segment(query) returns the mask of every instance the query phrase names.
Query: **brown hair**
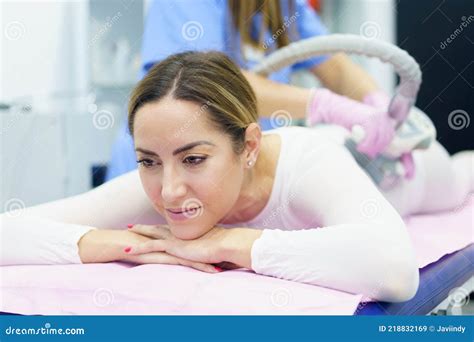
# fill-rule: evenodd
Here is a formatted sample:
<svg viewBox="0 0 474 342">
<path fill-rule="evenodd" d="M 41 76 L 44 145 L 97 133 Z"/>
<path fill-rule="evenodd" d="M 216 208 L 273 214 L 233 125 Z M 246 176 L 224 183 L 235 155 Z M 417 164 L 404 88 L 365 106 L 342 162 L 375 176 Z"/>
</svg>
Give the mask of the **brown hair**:
<svg viewBox="0 0 474 342">
<path fill-rule="evenodd" d="M 239 69 L 225 54 L 218 52 L 183 52 L 169 57 L 152 67 L 146 76 L 135 87 L 130 98 L 128 110 L 128 127 L 133 138 L 134 133 L 134 123 L 137 111 L 145 104 L 157 101 L 167 96 L 172 96 L 173 99 L 191 101 L 200 105 L 202 110 L 208 113 L 206 117 L 216 128 L 229 135 L 232 141 L 235 153 L 240 154 L 244 148 L 245 130 L 249 124 L 258 120 L 256 97 L 250 85 Z"/>
<path fill-rule="evenodd" d="M 282 11 L 280 0 L 228 0 L 228 4 L 232 18 L 234 27 L 240 34 L 242 44 L 248 44 L 261 50 L 264 49 L 267 44 L 264 43 L 264 33 L 269 31 L 276 36 L 276 42 L 278 48 L 284 47 L 290 43 L 288 32 L 285 28 L 289 25 L 283 20 Z M 262 13 L 262 22 L 259 31 L 259 38 L 252 37 L 251 30 L 251 17 L 258 12 Z M 289 15 L 292 14 L 295 8 L 294 0 L 287 0 L 289 11 Z M 297 33 L 293 26 L 293 33 Z"/>
</svg>

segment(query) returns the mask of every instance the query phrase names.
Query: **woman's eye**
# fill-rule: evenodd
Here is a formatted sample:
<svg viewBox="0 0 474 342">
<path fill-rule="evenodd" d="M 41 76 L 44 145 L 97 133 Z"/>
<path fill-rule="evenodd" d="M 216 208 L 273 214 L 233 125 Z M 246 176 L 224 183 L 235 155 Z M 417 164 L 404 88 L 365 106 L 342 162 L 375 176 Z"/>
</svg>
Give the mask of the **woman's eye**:
<svg viewBox="0 0 474 342">
<path fill-rule="evenodd" d="M 149 159 L 140 159 L 142 160 L 137 160 L 137 163 L 141 165 L 146 168 L 150 168 L 158 164 L 155 164 L 153 160 Z"/>
<path fill-rule="evenodd" d="M 185 158 L 183 162 L 186 164 L 192 165 L 196 165 L 200 164 L 206 160 L 206 158 L 204 157 L 194 156 L 190 156 L 186 158 Z"/>
<path fill-rule="evenodd" d="M 190 166 L 194 166 L 202 163 L 206 158 L 206 157 L 193 156 L 189 156 L 183 160 L 183 163 L 188 165 Z M 139 159 L 141 160 L 137 160 L 137 163 L 145 168 L 150 168 L 155 167 L 161 165 L 161 163 L 153 161 L 154 160 L 148 159 Z"/>
</svg>

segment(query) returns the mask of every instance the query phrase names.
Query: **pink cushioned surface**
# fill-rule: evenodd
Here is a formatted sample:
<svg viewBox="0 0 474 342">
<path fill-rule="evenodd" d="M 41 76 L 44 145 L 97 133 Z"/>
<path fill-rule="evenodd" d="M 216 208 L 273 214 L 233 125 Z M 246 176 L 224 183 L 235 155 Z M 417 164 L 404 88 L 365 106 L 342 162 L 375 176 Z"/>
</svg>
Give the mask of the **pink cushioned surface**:
<svg viewBox="0 0 474 342">
<path fill-rule="evenodd" d="M 189 314 L 193 315 L 208 314 L 245 314 L 286 315 L 290 314 L 315 315 L 352 315 L 363 296 L 311 285 L 293 282 L 259 275 L 243 270 L 228 271 L 217 274 L 208 274 L 185 267 L 165 265 L 147 265 L 135 266 L 119 263 L 102 264 L 43 266 L 6 266 L 0 268 L 1 286 L 0 311 L 25 314 L 66 315 L 70 314 L 113 315 Z M 436 261 L 444 255 L 463 248 L 473 242 L 473 196 L 467 202 L 451 212 L 413 217 L 407 220 L 408 228 L 414 243 L 420 268 Z"/>
</svg>

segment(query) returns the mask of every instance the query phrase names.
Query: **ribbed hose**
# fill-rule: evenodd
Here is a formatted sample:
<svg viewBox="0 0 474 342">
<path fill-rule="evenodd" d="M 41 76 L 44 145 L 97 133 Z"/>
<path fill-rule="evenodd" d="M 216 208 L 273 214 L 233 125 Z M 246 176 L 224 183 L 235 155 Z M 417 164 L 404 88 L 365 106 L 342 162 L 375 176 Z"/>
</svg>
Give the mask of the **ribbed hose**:
<svg viewBox="0 0 474 342">
<path fill-rule="evenodd" d="M 349 34 L 333 34 L 331 35 L 314 37 L 289 44 L 289 45 L 272 53 L 251 70 L 254 72 L 265 75 L 278 70 L 286 66 L 291 65 L 315 56 L 344 52 L 350 54 L 355 54 L 377 58 L 384 62 L 392 65 L 397 73 L 400 77 L 400 83 L 390 105 L 389 114 L 400 123 L 404 121 L 415 102 L 421 82 L 421 71 L 419 65 L 407 52 L 392 44 L 375 39 L 368 39 L 361 36 Z"/>
</svg>

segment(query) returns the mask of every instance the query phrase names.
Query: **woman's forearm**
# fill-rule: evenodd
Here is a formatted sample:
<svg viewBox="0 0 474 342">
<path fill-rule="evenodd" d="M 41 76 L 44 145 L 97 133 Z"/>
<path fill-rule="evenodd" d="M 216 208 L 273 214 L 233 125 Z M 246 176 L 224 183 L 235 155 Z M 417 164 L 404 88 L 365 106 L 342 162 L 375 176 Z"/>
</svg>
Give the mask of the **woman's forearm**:
<svg viewBox="0 0 474 342">
<path fill-rule="evenodd" d="M 110 262 L 116 260 L 119 250 L 120 241 L 123 236 L 124 231 L 102 230 L 92 230 L 85 234 L 78 242 L 78 252 L 82 263 L 95 263 Z"/>
<path fill-rule="evenodd" d="M 350 58 L 344 54 L 336 54 L 328 60 L 318 65 L 312 69 L 313 74 L 320 80 L 325 87 L 334 92 L 348 97 L 361 102 L 365 96 L 377 90 L 378 88 L 376 83 L 372 77 L 358 65 L 350 60 Z"/>
<path fill-rule="evenodd" d="M 246 228 L 234 228 L 226 230 L 227 236 L 223 243 L 222 254 L 222 259 L 226 261 L 248 269 L 252 269 L 251 251 L 254 243 L 262 234 L 262 230 Z"/>
<path fill-rule="evenodd" d="M 249 71 L 242 70 L 243 74 L 249 82 L 256 93 L 258 108 L 258 112 L 261 117 L 271 117 L 272 114 L 278 111 L 285 111 L 291 114 L 291 119 L 305 119 L 306 115 L 308 100 L 310 96 L 310 89 L 295 86 L 276 82 Z M 377 90 L 378 86 L 372 77 L 358 65 L 350 60 L 350 58 L 343 54 L 337 54 L 328 60 L 312 69 L 313 74 L 319 79 L 326 88 L 336 93 L 361 102 L 365 96 Z"/>
<path fill-rule="evenodd" d="M 307 102 L 310 95 L 310 89 L 302 88 L 273 81 L 249 71 L 241 70 L 251 85 L 256 94 L 257 100 L 258 112 L 261 117 L 271 117 L 272 114 L 278 111 L 285 111 L 290 113 L 292 120 L 299 119 L 305 119 Z"/>
</svg>

